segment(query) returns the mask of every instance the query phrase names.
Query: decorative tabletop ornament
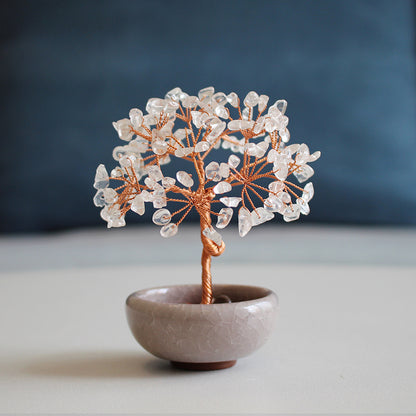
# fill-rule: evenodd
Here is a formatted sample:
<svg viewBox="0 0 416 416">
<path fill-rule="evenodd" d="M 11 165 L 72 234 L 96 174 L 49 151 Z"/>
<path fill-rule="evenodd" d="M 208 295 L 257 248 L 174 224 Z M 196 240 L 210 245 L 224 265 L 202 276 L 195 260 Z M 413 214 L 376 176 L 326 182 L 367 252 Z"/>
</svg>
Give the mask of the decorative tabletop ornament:
<svg viewBox="0 0 416 416">
<path fill-rule="evenodd" d="M 136 108 L 130 110 L 129 117 L 112 123 L 120 138 L 127 144 L 113 148 L 113 157 L 118 163 L 109 176 L 103 164 L 97 167 L 94 186 L 97 190 L 94 199 L 95 206 L 102 207 L 101 216 L 108 224 L 108 228 L 125 226 L 125 214 L 130 210 L 142 216 L 146 208 L 153 207 L 153 222 L 160 227 L 161 237 L 168 238 L 175 236 L 180 225 L 193 209 L 199 214 L 202 246 L 202 285 L 169 286 L 138 291 L 130 295 L 126 302 L 127 318 L 134 337 L 148 351 L 158 357 L 169 360 L 176 366 L 188 369 L 207 370 L 231 367 L 238 358 L 246 356 L 261 346 L 266 340 L 272 328 L 277 310 L 277 297 L 271 290 L 252 286 L 224 285 L 212 285 L 211 272 L 211 257 L 221 255 L 226 247 L 219 231 L 229 225 L 235 211 L 238 217 L 238 231 L 242 238 L 254 227 L 271 220 L 278 212 L 287 223 L 310 213 L 309 203 L 315 193 L 310 181 L 302 188 L 287 179 L 292 175 L 302 184 L 314 174 L 314 170 L 307 164 L 320 158 L 320 151 L 310 154 L 307 144 L 286 144 L 290 137 L 285 100 L 278 100 L 265 111 L 270 97 L 252 91 L 247 94 L 242 105 L 236 93 L 215 92 L 212 86 L 199 91 L 198 96 L 190 96 L 179 88 L 169 91 L 164 98 L 151 98 L 146 105 L 146 115 Z M 175 177 L 164 176 L 164 165 L 177 157 L 189 162 L 190 169 L 177 171 Z M 211 160 L 211 151 L 221 147 L 231 153 L 226 161 Z M 170 201 L 181 205 L 172 213 L 167 207 Z"/>
</svg>

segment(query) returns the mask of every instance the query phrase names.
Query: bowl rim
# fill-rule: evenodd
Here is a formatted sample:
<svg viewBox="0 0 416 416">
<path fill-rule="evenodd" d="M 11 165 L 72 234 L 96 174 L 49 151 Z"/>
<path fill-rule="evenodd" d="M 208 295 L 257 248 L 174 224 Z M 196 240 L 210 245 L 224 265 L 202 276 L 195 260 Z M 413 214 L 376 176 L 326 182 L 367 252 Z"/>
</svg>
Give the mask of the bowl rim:
<svg viewBox="0 0 416 416">
<path fill-rule="evenodd" d="M 140 295 L 148 293 L 150 291 L 182 287 L 185 288 L 201 288 L 201 284 L 180 284 L 164 285 L 142 289 L 134 292 L 129 295 L 126 300 L 126 306 L 135 309 L 135 307 L 131 304 L 133 300 L 135 305 L 141 304 L 151 306 L 165 307 L 174 308 L 178 307 L 182 308 L 186 307 L 193 308 L 218 308 L 243 307 L 261 302 L 274 300 L 277 306 L 278 304 L 278 297 L 274 291 L 266 287 L 254 285 L 236 284 L 228 284 L 221 283 L 217 284 L 213 284 L 213 288 L 230 287 L 243 287 L 247 289 L 263 290 L 265 294 L 262 296 L 252 299 L 228 303 L 205 304 L 195 303 L 191 303 L 159 302 L 147 299 L 143 299 Z"/>
</svg>

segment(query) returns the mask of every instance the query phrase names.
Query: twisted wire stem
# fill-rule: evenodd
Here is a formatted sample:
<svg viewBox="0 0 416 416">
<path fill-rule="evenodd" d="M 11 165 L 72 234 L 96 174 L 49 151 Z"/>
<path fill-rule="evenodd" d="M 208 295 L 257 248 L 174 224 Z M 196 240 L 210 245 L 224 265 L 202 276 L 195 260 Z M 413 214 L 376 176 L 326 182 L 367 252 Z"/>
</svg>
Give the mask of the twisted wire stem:
<svg viewBox="0 0 416 416">
<path fill-rule="evenodd" d="M 211 304 L 213 300 L 212 289 L 211 262 L 211 256 L 218 256 L 222 254 L 225 249 L 225 244 L 223 241 L 219 247 L 211 240 L 206 237 L 202 232 L 207 227 L 211 226 L 210 208 L 210 204 L 206 204 L 208 205 L 199 211 L 200 217 L 201 237 L 201 241 L 203 245 L 201 260 L 202 272 L 202 291 L 201 304 Z"/>
</svg>

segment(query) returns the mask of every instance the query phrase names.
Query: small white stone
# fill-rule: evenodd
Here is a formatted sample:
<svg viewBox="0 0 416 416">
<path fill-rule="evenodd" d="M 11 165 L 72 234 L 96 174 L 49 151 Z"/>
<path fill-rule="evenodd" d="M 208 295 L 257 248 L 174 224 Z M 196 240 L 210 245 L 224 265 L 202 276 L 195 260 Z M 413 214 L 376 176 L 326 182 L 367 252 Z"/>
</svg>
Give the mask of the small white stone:
<svg viewBox="0 0 416 416">
<path fill-rule="evenodd" d="M 159 166 L 155 165 L 151 165 L 153 166 L 149 166 L 147 170 L 149 178 L 157 182 L 162 180 L 163 176 L 163 175 Z"/>
<path fill-rule="evenodd" d="M 212 160 L 205 168 L 205 170 L 206 178 L 210 180 L 214 179 L 219 173 L 220 167 L 220 166 L 217 162 L 213 161 Z"/>
<path fill-rule="evenodd" d="M 173 223 L 170 223 L 165 225 L 160 229 L 160 233 L 162 237 L 167 238 L 171 237 L 177 234 L 178 230 L 178 229 L 177 225 Z"/>
<path fill-rule="evenodd" d="M 314 183 L 310 182 L 305 185 L 304 190 L 302 194 L 302 199 L 306 202 L 308 202 L 313 198 L 314 194 L 314 189 L 313 184 Z"/>
<path fill-rule="evenodd" d="M 269 100 L 269 97 L 266 95 L 260 95 L 258 102 L 258 108 L 259 112 L 263 112 L 266 108 Z"/>
<path fill-rule="evenodd" d="M 162 180 L 162 186 L 167 189 L 175 185 L 176 181 L 174 178 L 168 177 L 163 177 Z"/>
<path fill-rule="evenodd" d="M 147 190 L 143 190 L 141 193 L 142 197 L 145 202 L 152 202 L 154 198 L 152 194 L 148 191 Z"/>
<path fill-rule="evenodd" d="M 168 144 L 164 141 L 159 139 L 156 139 L 152 141 L 152 149 L 155 154 L 159 155 L 163 155 L 167 152 L 168 148 Z"/>
<path fill-rule="evenodd" d="M 314 172 L 313 168 L 312 168 L 308 165 L 302 165 L 302 166 L 295 170 L 293 173 L 296 178 L 299 182 L 300 183 L 302 183 L 306 181 L 311 177 L 313 176 Z"/>
<path fill-rule="evenodd" d="M 254 91 L 250 91 L 246 96 L 244 100 L 244 105 L 247 107 L 253 107 L 257 105 L 258 103 L 259 98 L 258 94 Z"/>
<path fill-rule="evenodd" d="M 211 98 L 215 91 L 214 87 L 210 87 L 212 86 L 201 89 L 198 93 L 198 96 L 201 101 Z"/>
<path fill-rule="evenodd" d="M 157 182 L 151 178 L 150 177 L 146 177 L 144 181 L 144 182 L 147 187 L 151 189 L 155 189 L 155 187 L 157 184 Z"/>
<path fill-rule="evenodd" d="M 241 121 L 243 120 L 233 120 L 228 123 L 228 129 L 232 130 L 241 130 Z"/>
<path fill-rule="evenodd" d="M 182 103 L 185 108 L 193 108 L 199 105 L 199 101 L 198 97 L 194 96 L 187 96 L 187 97 L 183 99 Z"/>
<path fill-rule="evenodd" d="M 245 107 L 242 112 L 242 118 L 245 120 L 251 120 L 252 118 L 252 113 L 250 116 L 250 109 L 249 107 Z"/>
<path fill-rule="evenodd" d="M 182 92 L 181 88 L 177 87 L 173 89 L 166 93 L 165 98 L 165 99 L 169 99 L 175 101 L 179 101 Z"/>
<path fill-rule="evenodd" d="M 136 108 L 134 108 L 130 110 L 129 115 L 130 121 L 134 129 L 136 129 L 136 130 L 140 128 L 143 122 L 143 114 L 141 110 Z"/>
<path fill-rule="evenodd" d="M 171 214 L 169 210 L 167 209 L 163 208 L 156 211 L 155 211 L 152 217 L 152 221 L 157 225 L 161 226 L 170 223 L 171 219 Z"/>
<path fill-rule="evenodd" d="M 220 200 L 222 203 L 228 207 L 237 207 L 240 202 L 241 202 L 242 198 L 238 197 L 224 197 L 220 198 Z"/>
<path fill-rule="evenodd" d="M 93 201 L 94 205 L 97 207 L 102 207 L 106 206 L 106 204 L 104 198 L 104 189 L 99 189 L 94 196 Z"/>
<path fill-rule="evenodd" d="M 228 192 L 232 190 L 232 188 L 231 184 L 225 181 L 220 181 L 213 189 L 214 193 L 217 194 L 222 194 Z"/>
<path fill-rule="evenodd" d="M 204 152 L 209 149 L 210 145 L 207 141 L 199 141 L 195 146 L 195 152 L 199 153 Z"/>
<path fill-rule="evenodd" d="M 270 195 L 264 202 L 264 208 L 269 211 L 282 213 L 284 211 L 285 207 L 284 203 L 280 199 L 273 195 Z"/>
<path fill-rule="evenodd" d="M 275 176 L 280 180 L 282 181 L 286 180 L 286 179 L 288 175 L 288 167 L 287 163 L 283 163 L 281 162 L 274 165 Z"/>
<path fill-rule="evenodd" d="M 279 130 L 279 135 L 284 143 L 285 143 L 289 142 L 290 138 L 290 133 L 288 129 L 286 128 L 283 130 Z"/>
<path fill-rule="evenodd" d="M 277 108 L 283 116 L 285 114 L 287 106 L 287 101 L 283 99 L 276 101 L 274 105 L 273 106 Z"/>
<path fill-rule="evenodd" d="M 124 176 L 124 173 L 122 168 L 118 166 L 113 169 L 112 169 L 111 173 L 111 177 L 116 178 Z"/>
<path fill-rule="evenodd" d="M 239 157 L 235 155 L 230 155 L 228 161 L 228 165 L 233 168 L 236 169 L 240 162 L 241 161 Z"/>
<path fill-rule="evenodd" d="M 125 118 L 118 121 L 112 123 L 119 136 L 119 138 L 126 141 L 130 141 L 132 138 L 134 134 L 131 130 L 131 122 L 130 120 Z"/>
<path fill-rule="evenodd" d="M 276 194 L 284 189 L 285 186 L 283 182 L 279 181 L 275 181 L 268 184 L 268 189 L 272 192 Z"/>
<path fill-rule="evenodd" d="M 319 159 L 321 155 L 321 152 L 319 151 L 315 151 L 311 156 L 310 154 L 309 161 L 309 162 L 313 162 Z"/>
<path fill-rule="evenodd" d="M 219 215 L 218 215 L 216 227 L 222 229 L 226 227 L 230 222 L 233 215 L 233 209 L 231 208 L 223 208 L 219 211 Z"/>
<path fill-rule="evenodd" d="M 230 114 L 228 109 L 222 106 L 217 106 L 214 111 L 217 116 L 222 118 L 224 119 L 228 119 Z"/>
<path fill-rule="evenodd" d="M 257 208 L 251 212 L 251 218 L 253 227 L 254 226 L 259 225 L 270 220 L 274 218 L 274 216 L 273 212 L 262 207 Z"/>
<path fill-rule="evenodd" d="M 97 167 L 93 187 L 96 189 L 103 189 L 109 186 L 109 176 L 105 167 L 102 163 Z"/>
<path fill-rule="evenodd" d="M 284 221 L 289 222 L 299 219 L 300 215 L 300 207 L 297 205 L 295 204 L 291 206 L 287 206 L 283 213 L 283 217 Z"/>
<path fill-rule="evenodd" d="M 252 221 L 250 212 L 247 208 L 243 207 L 241 207 L 239 211 L 238 218 L 238 224 L 239 234 L 242 238 L 243 237 L 251 230 L 252 226 Z"/>
<path fill-rule="evenodd" d="M 279 192 L 277 196 L 283 203 L 289 203 L 291 201 L 291 197 L 290 197 L 289 193 L 285 192 Z"/>
<path fill-rule="evenodd" d="M 183 171 L 179 171 L 176 173 L 176 177 L 178 181 L 179 182 L 186 187 L 192 187 L 194 183 L 194 181 L 190 175 L 187 172 Z"/>
<path fill-rule="evenodd" d="M 227 98 L 225 94 L 222 92 L 216 92 L 212 97 L 212 101 L 216 104 L 220 106 L 224 106 L 227 102 Z"/>
<path fill-rule="evenodd" d="M 227 101 L 231 104 L 231 106 L 235 107 L 235 108 L 239 106 L 239 100 L 238 96 L 235 92 L 231 92 L 227 97 Z"/>
<path fill-rule="evenodd" d="M 306 215 L 308 215 L 310 212 L 310 208 L 308 202 L 304 201 L 302 198 L 298 198 L 296 201 L 296 203 L 300 208 L 300 210 L 301 214 Z"/>
<path fill-rule="evenodd" d="M 133 200 L 131 204 L 131 210 L 139 215 L 143 215 L 145 212 L 145 203 L 142 195 L 140 194 L 133 199 Z"/>
<path fill-rule="evenodd" d="M 230 173 L 230 166 L 226 163 L 222 162 L 220 165 L 219 170 L 218 172 L 221 177 L 225 179 L 229 177 Z"/>
<path fill-rule="evenodd" d="M 112 204 L 116 202 L 118 198 L 118 194 L 114 189 L 110 188 L 106 188 L 103 190 L 104 196 L 104 200 L 106 204 Z"/>
</svg>

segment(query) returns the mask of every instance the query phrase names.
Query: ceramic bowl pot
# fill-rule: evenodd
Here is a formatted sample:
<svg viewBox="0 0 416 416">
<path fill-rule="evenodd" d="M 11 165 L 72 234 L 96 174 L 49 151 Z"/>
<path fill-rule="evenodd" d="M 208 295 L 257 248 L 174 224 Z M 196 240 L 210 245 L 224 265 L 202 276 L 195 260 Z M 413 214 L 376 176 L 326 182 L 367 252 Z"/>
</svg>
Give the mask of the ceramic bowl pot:
<svg viewBox="0 0 416 416">
<path fill-rule="evenodd" d="M 201 285 L 179 285 L 154 288 L 137 291 L 128 297 L 126 303 L 127 318 L 131 330 L 138 343 L 154 356 L 171 361 L 175 366 L 193 370 L 207 370 L 231 367 L 237 359 L 248 355 L 263 345 L 271 333 L 277 313 L 278 300 L 276 294 L 270 290 L 261 287 L 234 285 L 214 285 L 213 296 L 219 301 L 226 299 L 229 303 L 200 304 Z"/>
</svg>

